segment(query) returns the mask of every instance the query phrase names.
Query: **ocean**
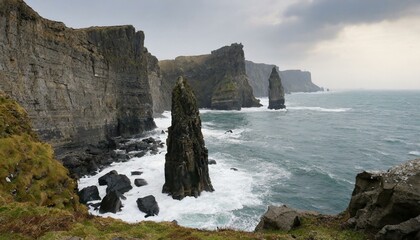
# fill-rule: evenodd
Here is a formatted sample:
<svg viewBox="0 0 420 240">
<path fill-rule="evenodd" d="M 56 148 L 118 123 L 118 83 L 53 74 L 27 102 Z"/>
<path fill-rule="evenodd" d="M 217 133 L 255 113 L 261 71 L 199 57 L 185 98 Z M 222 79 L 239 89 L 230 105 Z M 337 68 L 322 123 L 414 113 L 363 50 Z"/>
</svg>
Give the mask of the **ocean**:
<svg viewBox="0 0 420 240">
<path fill-rule="evenodd" d="M 200 110 L 204 139 L 209 152 L 209 159 L 217 160 L 217 164 L 208 166 L 215 193 L 203 192 L 199 198 L 187 197 L 181 201 L 175 200 L 161 192 L 164 180 L 165 147 L 159 154 L 136 158 L 124 163 L 115 163 L 94 176 L 81 178 L 79 182 L 79 189 L 96 184 L 99 177 L 114 169 L 134 180 L 135 176 L 130 176 L 130 171 L 139 170 L 144 172 L 140 177 L 146 180 L 149 184 L 126 193 L 122 211 L 118 213 L 100 214 L 91 208 L 91 214 L 123 219 L 128 222 L 145 221 L 144 214 L 138 210 L 136 203 L 137 198 L 152 194 L 156 197 L 160 210 L 159 216 L 146 218 L 151 221 L 169 221 L 176 220 L 179 225 L 205 229 L 228 228 L 252 231 L 269 205 L 286 205 L 294 208 L 317 211 L 326 214 L 336 214 L 345 210 L 349 202 L 354 186 L 356 174 L 365 170 L 375 171 L 384 170 L 408 160 L 420 157 L 420 91 L 352 91 L 309 93 L 299 93 L 286 95 L 287 110 L 267 110 L 268 98 L 260 99 L 264 107 L 243 109 L 239 111 Z M 164 112 L 165 118 L 156 118 L 158 128 L 147 134 L 165 142 L 167 135 L 161 132 L 170 126 L 170 112 Z M 101 197 L 105 196 L 105 187 L 99 186 Z"/>
</svg>

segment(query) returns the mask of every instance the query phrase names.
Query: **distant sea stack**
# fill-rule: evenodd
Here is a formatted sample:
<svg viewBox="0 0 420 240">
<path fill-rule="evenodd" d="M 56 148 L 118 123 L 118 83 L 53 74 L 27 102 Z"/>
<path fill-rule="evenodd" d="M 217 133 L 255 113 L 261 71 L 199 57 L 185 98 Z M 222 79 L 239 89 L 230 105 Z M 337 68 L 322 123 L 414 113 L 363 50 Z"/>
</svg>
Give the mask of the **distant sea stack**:
<svg viewBox="0 0 420 240">
<path fill-rule="evenodd" d="M 174 79 L 182 75 L 189 79 L 191 86 L 197 97 L 199 107 L 223 110 L 239 110 L 243 107 L 256 107 L 261 106 L 258 100 L 254 97 L 252 88 L 249 84 L 245 68 L 245 61 L 243 45 L 235 43 L 229 46 L 226 46 L 214 51 L 207 55 L 193 56 L 182 56 L 178 57 L 174 60 L 165 60 L 159 62 L 162 75 L 162 97 L 168 96 L 170 91 L 175 84 Z M 170 106 L 170 99 L 166 98 L 166 111 Z"/>
<path fill-rule="evenodd" d="M 277 70 L 281 78 L 285 93 L 300 92 L 312 92 L 323 91 L 323 88 L 319 87 L 313 83 L 311 77 L 311 73 L 307 71 L 295 70 L 290 70 L 280 71 L 278 67 L 274 65 L 270 64 L 259 63 L 255 63 L 251 61 L 245 61 L 246 65 L 246 73 L 248 76 L 250 84 L 256 97 L 267 97 L 268 82 L 266 81 L 269 77 L 274 66 Z"/>
<path fill-rule="evenodd" d="M 276 69 L 277 68 L 273 66 L 271 74 L 268 80 L 269 84 L 268 90 L 269 94 L 269 104 L 268 108 L 277 110 L 278 109 L 284 109 L 285 107 L 285 96 L 284 91 L 280 77 Z"/>
<path fill-rule="evenodd" d="M 149 77 L 160 74 L 157 68 L 157 59 L 148 52 L 144 45 L 144 32 L 135 30 L 134 26 L 95 27 L 84 29 L 68 29 L 63 23 L 48 20 L 41 17 L 21 0 L 2 0 L 0 6 L 0 89 L 19 102 L 27 111 L 40 138 L 52 144 L 56 153 L 60 158 L 70 151 L 78 151 L 90 144 L 95 144 L 110 137 L 119 136 L 130 136 L 154 128 L 152 90 L 157 88 L 160 84 L 156 82 L 151 90 Z"/>
<path fill-rule="evenodd" d="M 172 106 L 171 110 L 172 122 L 171 126 L 168 131 L 167 146 L 167 153 L 165 157 L 165 182 L 162 192 L 167 193 L 175 199 L 182 199 L 187 196 L 191 196 L 198 197 L 202 191 L 214 191 L 213 187 L 210 180 L 208 169 L 208 150 L 206 149 L 201 129 L 201 121 L 195 96 L 191 88 L 183 77 L 179 77 L 173 90 L 172 95 Z"/>
</svg>

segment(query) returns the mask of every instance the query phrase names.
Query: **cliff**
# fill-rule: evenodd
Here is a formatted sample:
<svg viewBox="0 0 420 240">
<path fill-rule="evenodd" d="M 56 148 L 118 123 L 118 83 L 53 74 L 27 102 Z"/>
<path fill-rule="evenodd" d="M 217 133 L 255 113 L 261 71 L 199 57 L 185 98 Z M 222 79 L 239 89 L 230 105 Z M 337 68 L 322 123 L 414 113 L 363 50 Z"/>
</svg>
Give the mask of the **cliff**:
<svg viewBox="0 0 420 240">
<path fill-rule="evenodd" d="M 199 108 L 205 108 L 220 109 L 224 110 L 235 109 L 239 110 L 243 107 L 253 107 L 260 106 L 259 102 L 255 99 L 245 71 L 245 62 L 243 48 L 242 44 L 233 44 L 211 52 L 209 55 L 191 56 L 184 56 L 178 57 L 174 60 L 166 60 L 158 62 L 162 72 L 162 96 L 169 95 L 168 89 L 172 89 L 178 76 L 183 76 L 188 79 L 197 97 Z M 168 97 L 164 98 L 166 111 L 170 108 L 170 100 Z"/>
<path fill-rule="evenodd" d="M 144 35 L 142 31 L 136 32 L 133 26 L 97 27 L 76 30 L 68 28 L 62 23 L 48 20 L 41 17 L 21 0 L 1 0 L 0 8 L 0 89 L 18 101 L 27 111 L 40 138 L 52 144 L 59 157 L 71 150 L 77 150 L 89 144 L 94 144 L 109 137 L 137 134 L 154 127 L 151 90 L 150 82 L 154 82 L 148 69 L 156 65 L 157 60 L 144 48 Z"/>
<path fill-rule="evenodd" d="M 281 78 L 285 93 L 300 92 L 310 92 L 323 91 L 323 89 L 314 84 L 311 79 L 311 73 L 306 71 L 296 70 L 290 70 L 280 71 L 277 66 L 268 64 L 259 63 L 255 63 L 250 61 L 246 61 L 246 73 L 249 78 L 249 82 L 254 91 L 254 95 L 258 97 L 264 97 L 268 96 L 268 82 L 265 80 L 269 78 L 272 68 L 276 67 L 277 71 L 278 71 Z"/>
<path fill-rule="evenodd" d="M 187 196 L 191 196 L 198 197 L 202 191 L 214 191 L 213 187 L 210 180 L 208 166 L 208 153 L 201 130 L 201 121 L 195 95 L 185 79 L 181 77 L 179 77 L 172 93 L 172 106 L 171 110 L 172 120 L 171 126 L 168 130 L 167 147 L 167 153 L 165 156 L 165 183 L 163 187 L 163 192 L 169 194 L 175 199 L 181 199 Z"/>
</svg>

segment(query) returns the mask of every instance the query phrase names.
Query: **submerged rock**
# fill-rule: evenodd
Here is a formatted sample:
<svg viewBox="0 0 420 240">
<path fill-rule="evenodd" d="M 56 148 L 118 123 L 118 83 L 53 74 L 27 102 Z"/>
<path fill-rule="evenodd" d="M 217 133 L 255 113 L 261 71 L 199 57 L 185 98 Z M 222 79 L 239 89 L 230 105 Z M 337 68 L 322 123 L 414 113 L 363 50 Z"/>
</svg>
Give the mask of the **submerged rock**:
<svg viewBox="0 0 420 240">
<path fill-rule="evenodd" d="M 135 179 L 134 182 L 134 184 L 138 187 L 144 186 L 148 184 L 146 180 L 142 179 L 138 178 L 140 179 Z"/>
<path fill-rule="evenodd" d="M 137 202 L 137 205 L 140 211 L 146 213 L 145 217 L 153 216 L 158 215 L 159 211 L 159 207 L 154 196 L 150 195 L 147 196 L 142 198 L 138 198 L 136 202 Z"/>
<path fill-rule="evenodd" d="M 271 74 L 268 80 L 269 82 L 269 104 L 268 108 L 271 109 L 283 109 L 286 107 L 285 104 L 285 96 L 284 91 L 280 77 L 275 67 L 273 67 Z"/>
<path fill-rule="evenodd" d="M 408 232 L 414 236 L 419 232 L 418 228 L 415 233 L 407 230 L 408 223 L 418 221 L 420 214 L 420 159 L 416 159 L 392 168 L 386 172 L 372 173 L 364 172 L 357 175 L 355 186 L 350 203 L 347 209 L 351 217 L 348 222 L 358 229 L 374 229 L 378 230 L 382 228 L 381 235 L 386 236 L 388 231 L 403 233 Z M 392 238 L 380 238 L 383 239 L 394 239 Z M 385 225 L 393 225 L 392 227 Z"/>
<path fill-rule="evenodd" d="M 162 192 L 171 195 L 175 199 L 181 199 L 187 196 L 193 196 L 197 197 L 203 191 L 214 191 L 213 187 L 211 183 L 208 171 L 208 150 L 206 149 L 201 129 L 201 121 L 195 96 L 192 90 L 184 78 L 179 77 L 172 94 L 172 124 L 168 131 L 167 146 L 168 149 L 165 158 L 165 182 Z"/>
</svg>

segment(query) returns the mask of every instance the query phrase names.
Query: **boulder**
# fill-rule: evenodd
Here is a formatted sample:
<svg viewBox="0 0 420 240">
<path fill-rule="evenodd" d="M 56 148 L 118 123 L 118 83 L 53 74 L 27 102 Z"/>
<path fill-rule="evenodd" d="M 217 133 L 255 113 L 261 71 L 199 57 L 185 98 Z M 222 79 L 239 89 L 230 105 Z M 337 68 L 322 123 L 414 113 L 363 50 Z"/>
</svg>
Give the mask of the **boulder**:
<svg viewBox="0 0 420 240">
<path fill-rule="evenodd" d="M 280 77 L 276 69 L 276 67 L 273 67 L 271 74 L 268 80 L 269 82 L 269 90 L 268 88 L 269 94 L 269 104 L 268 108 L 271 109 L 284 109 L 285 107 L 285 98 L 284 91 Z"/>
<path fill-rule="evenodd" d="M 132 171 L 131 174 L 133 176 L 138 175 L 136 176 L 143 174 L 143 172 L 139 171 Z"/>
<path fill-rule="evenodd" d="M 209 165 L 216 165 L 217 164 L 216 160 L 213 159 L 209 159 L 208 162 Z"/>
<path fill-rule="evenodd" d="M 142 179 L 135 179 L 134 182 L 134 184 L 138 187 L 144 186 L 148 184 L 146 180 Z"/>
<path fill-rule="evenodd" d="M 275 206 L 269 206 L 267 212 L 261 217 L 260 221 L 256 227 L 254 231 L 269 230 L 277 230 L 288 231 L 299 226 L 301 222 L 300 217 L 301 217 L 300 213 L 296 210 L 290 208 L 285 205 L 279 207 Z"/>
<path fill-rule="evenodd" d="M 115 191 L 111 191 L 104 197 L 100 205 L 99 212 L 101 213 L 105 213 L 109 212 L 116 213 L 120 211 L 122 207 L 122 204 L 117 192 Z"/>
<path fill-rule="evenodd" d="M 117 171 L 113 170 L 109 172 L 98 179 L 98 182 L 100 186 L 102 186 L 107 185 L 110 180 L 110 178 L 112 178 L 114 176 L 118 175 Z"/>
<path fill-rule="evenodd" d="M 129 178 L 125 175 L 121 174 L 117 175 L 113 175 L 109 178 L 108 179 L 108 186 L 106 190 L 107 194 L 108 193 L 112 191 L 115 191 L 121 194 L 122 194 L 132 189 L 131 182 Z"/>
<path fill-rule="evenodd" d="M 97 186 L 91 186 L 84 188 L 78 192 L 79 198 L 79 202 L 85 204 L 90 201 L 99 200 L 101 200 Z"/>
<path fill-rule="evenodd" d="M 145 217 L 153 216 L 158 215 L 159 211 L 159 207 L 154 196 L 150 195 L 147 196 L 142 198 L 138 198 L 136 202 L 137 202 L 137 205 L 140 211 L 146 213 Z"/>
<path fill-rule="evenodd" d="M 379 240 L 390 240 L 399 239 L 412 240 L 416 240 L 420 239 L 420 215 L 417 217 L 396 225 L 388 225 L 382 228 L 375 237 Z"/>
<path fill-rule="evenodd" d="M 167 153 L 165 156 L 165 181 L 162 192 L 167 193 L 175 199 L 181 199 L 187 196 L 197 196 L 203 191 L 215 191 L 211 183 L 208 170 L 208 151 L 205 145 L 201 129 L 201 121 L 195 96 L 192 90 L 183 77 L 179 77 L 172 94 L 172 123 L 168 133 L 167 144 Z"/>
<path fill-rule="evenodd" d="M 374 229 L 379 230 L 388 225 L 398 225 L 411 219 L 418 217 L 420 213 L 420 159 L 416 159 L 402 164 L 390 169 L 386 172 L 375 172 L 377 173 L 364 172 L 357 175 L 355 186 L 347 211 L 348 210 L 350 216 L 349 223 L 352 223 L 356 229 Z"/>
</svg>

